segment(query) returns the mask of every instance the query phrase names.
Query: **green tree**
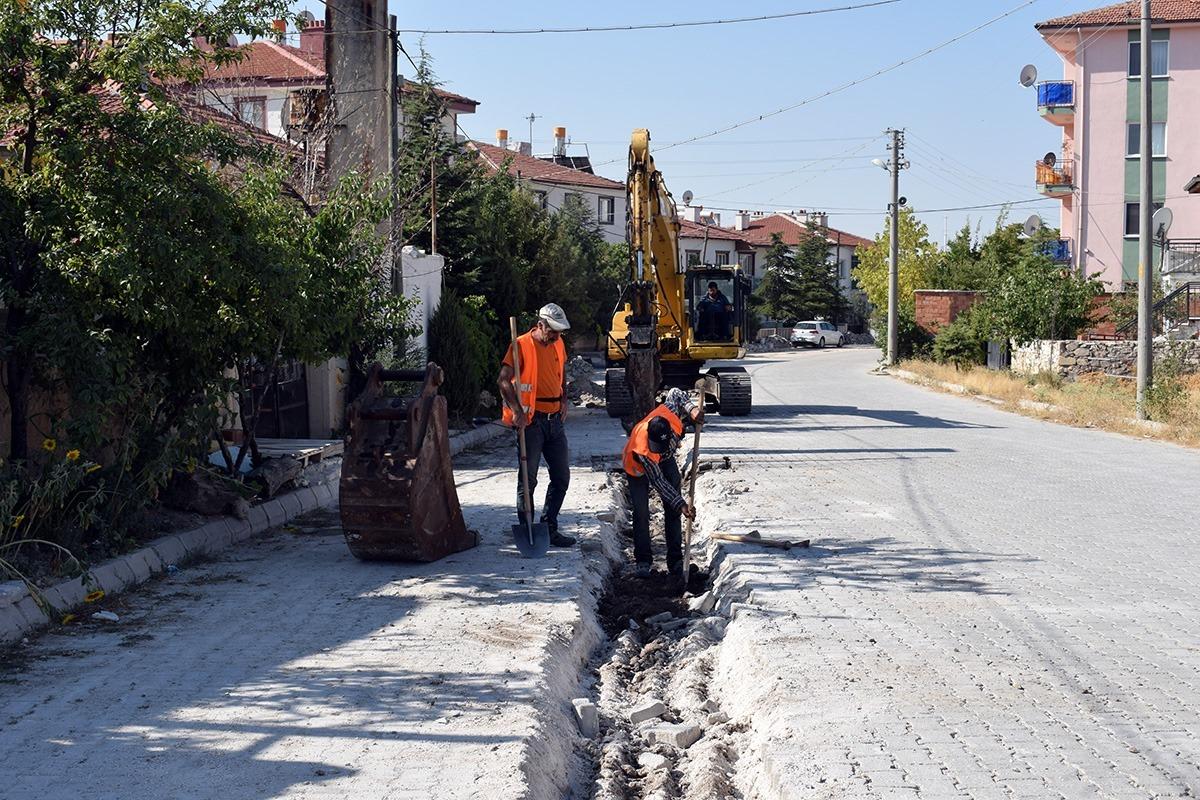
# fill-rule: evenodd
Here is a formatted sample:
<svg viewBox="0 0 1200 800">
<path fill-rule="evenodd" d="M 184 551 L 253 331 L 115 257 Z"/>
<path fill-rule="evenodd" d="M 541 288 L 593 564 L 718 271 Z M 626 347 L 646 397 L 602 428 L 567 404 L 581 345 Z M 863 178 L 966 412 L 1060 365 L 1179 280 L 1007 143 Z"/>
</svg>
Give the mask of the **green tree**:
<svg viewBox="0 0 1200 800">
<path fill-rule="evenodd" d="M 901 307 L 914 307 L 914 290 L 928 287 L 933 279 L 940 256 L 936 246 L 929 239 L 927 226 L 917 218 L 912 209 L 903 208 L 899 216 L 898 296 Z M 859 286 L 865 291 L 872 306 L 883 313 L 887 313 L 890 234 L 889 225 L 885 222 L 884 231 L 876 237 L 874 244 L 864 249 L 859 255 L 860 261 L 853 271 Z"/>
<path fill-rule="evenodd" d="M 982 316 L 981 323 L 998 338 L 1010 339 L 1021 345 L 1036 339 L 1054 339 L 1073 338 L 1091 324 L 1094 298 L 1103 291 L 1102 284 L 1096 276 L 1081 278 L 1071 270 L 1054 265 L 1047 256 L 1030 254 L 1020 258 L 1014 267 L 992 284 L 985 300 L 977 310 Z"/>
<path fill-rule="evenodd" d="M 799 286 L 799 272 L 793 250 L 784 243 L 781 235 L 777 233 L 772 235 L 771 244 L 764 257 L 763 278 L 754 296 L 753 305 L 757 311 L 775 320 L 793 323 L 796 319 L 792 314 L 792 300 L 795 296 Z"/>
<path fill-rule="evenodd" d="M 825 230 L 810 225 L 795 252 L 795 259 L 798 274 L 794 293 L 790 300 L 790 317 L 799 320 L 820 318 L 839 322 L 848 308 L 840 289 L 837 263 L 831 259 Z"/>
<path fill-rule="evenodd" d="M 980 247 L 976 243 L 969 223 L 966 223 L 949 242 L 946 250 L 941 253 L 929 277 L 928 285 L 920 288 L 966 290 L 981 290 L 985 289 L 990 277 L 986 264 L 981 261 Z"/>
</svg>

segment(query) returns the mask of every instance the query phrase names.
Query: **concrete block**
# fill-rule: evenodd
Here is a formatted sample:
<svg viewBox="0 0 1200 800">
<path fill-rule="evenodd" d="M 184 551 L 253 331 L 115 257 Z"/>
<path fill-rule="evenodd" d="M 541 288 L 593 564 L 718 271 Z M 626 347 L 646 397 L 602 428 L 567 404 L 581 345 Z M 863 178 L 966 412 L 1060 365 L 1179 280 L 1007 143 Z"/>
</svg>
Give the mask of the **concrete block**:
<svg viewBox="0 0 1200 800">
<path fill-rule="evenodd" d="M 268 516 L 270 527 L 275 527 L 285 523 L 287 519 L 279 500 L 270 500 L 263 503 L 262 505 Z"/>
<path fill-rule="evenodd" d="M 156 541 L 151 545 L 165 567 L 172 565 L 177 566 L 187 559 L 188 553 L 186 548 L 177 535 L 164 537 Z"/>
<path fill-rule="evenodd" d="M 688 624 L 688 620 L 680 618 L 659 624 L 660 631 L 667 632 L 682 628 Z"/>
<path fill-rule="evenodd" d="M 247 516 L 247 521 L 250 525 L 253 533 L 260 533 L 270 527 L 270 523 L 266 509 L 262 505 L 250 507 Z"/>
<path fill-rule="evenodd" d="M 141 557 L 146 564 L 152 575 L 162 572 L 165 568 L 165 565 L 156 551 L 151 547 L 146 547 L 139 551 Z"/>
<path fill-rule="evenodd" d="M 27 623 L 26 628 L 33 628 L 43 625 L 47 622 L 48 618 L 46 614 L 32 596 L 28 596 L 12 606 L 24 617 Z"/>
<path fill-rule="evenodd" d="M 178 538 L 185 548 L 189 556 L 194 557 L 200 556 L 210 552 L 210 530 L 207 525 L 198 528 L 178 534 Z"/>
<path fill-rule="evenodd" d="M 706 719 L 707 725 L 711 726 L 725 723 L 729 721 L 729 715 L 724 712 L 709 713 Z"/>
<path fill-rule="evenodd" d="M 646 730 L 647 739 L 652 743 L 666 743 L 685 750 L 701 738 L 702 732 L 698 725 L 690 723 L 679 723 L 677 724 L 664 724 L 651 727 Z"/>
<path fill-rule="evenodd" d="M 152 571 L 139 550 L 125 556 L 123 560 L 133 574 L 133 583 L 138 584 L 145 582 L 151 576 Z"/>
<path fill-rule="evenodd" d="M 673 619 L 673 613 L 666 611 L 664 611 L 646 618 L 645 622 L 649 624 L 660 624 Z"/>
<path fill-rule="evenodd" d="M 664 769 L 668 767 L 670 762 L 667 757 L 651 752 L 644 752 L 638 755 L 638 764 L 648 773 L 650 773 Z"/>
<path fill-rule="evenodd" d="M 107 593 L 117 593 L 124 589 L 128 582 L 117 567 L 117 561 L 108 561 L 92 569 L 90 573 L 95 587 L 100 589 Z"/>
<path fill-rule="evenodd" d="M 668 710 L 663 702 L 655 698 L 650 698 L 634 707 L 630 712 L 629 717 L 631 722 L 636 725 L 648 720 L 661 717 Z"/>
<path fill-rule="evenodd" d="M 251 537 L 255 532 L 253 527 L 249 520 L 229 520 L 229 530 L 232 544 L 243 541 Z"/>
<path fill-rule="evenodd" d="M 13 604 L 24 598 L 29 593 L 23 581 L 17 580 L 10 581 L 0 582 L 0 607 Z"/>
<path fill-rule="evenodd" d="M 294 517 L 299 515 L 303 508 L 300 496 L 296 491 L 292 491 L 276 498 L 283 513 L 286 520 L 290 520 Z"/>
<path fill-rule="evenodd" d="M 707 614 L 713 610 L 716 604 L 716 594 L 710 590 L 699 596 L 692 599 L 689 603 L 689 610 L 703 614 Z"/>
<path fill-rule="evenodd" d="M 590 739 L 597 739 L 599 735 L 599 721 L 597 705 L 587 698 L 576 698 L 572 702 L 579 729 L 581 734 Z"/>
<path fill-rule="evenodd" d="M 19 640 L 29 627 L 29 622 L 14 604 L 0 606 L 0 643 L 10 643 Z"/>
<path fill-rule="evenodd" d="M 314 488 L 320 506 L 325 506 L 330 504 L 334 501 L 335 497 L 334 487 L 329 484 L 320 484 Z"/>
</svg>

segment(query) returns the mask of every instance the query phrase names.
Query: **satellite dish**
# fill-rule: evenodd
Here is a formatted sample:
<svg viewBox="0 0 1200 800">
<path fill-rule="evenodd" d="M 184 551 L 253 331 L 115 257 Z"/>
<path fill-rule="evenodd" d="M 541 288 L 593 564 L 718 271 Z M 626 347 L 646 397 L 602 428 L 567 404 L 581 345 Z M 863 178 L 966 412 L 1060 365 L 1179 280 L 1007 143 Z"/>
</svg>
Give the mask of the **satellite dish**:
<svg viewBox="0 0 1200 800">
<path fill-rule="evenodd" d="M 1020 70 L 1019 80 L 1020 84 L 1025 87 L 1030 87 L 1037 81 L 1037 70 L 1035 66 L 1031 64 L 1027 64 Z"/>
<path fill-rule="evenodd" d="M 1023 232 L 1026 237 L 1032 237 L 1042 228 L 1043 222 L 1039 215 L 1033 214 L 1024 222 Z"/>
<path fill-rule="evenodd" d="M 1164 206 L 1156 211 L 1153 215 L 1151 227 L 1154 233 L 1155 239 L 1165 239 L 1173 221 L 1173 213 L 1169 208 Z"/>
<path fill-rule="evenodd" d="M 226 47 L 231 48 L 236 48 L 239 46 L 238 41 L 236 36 L 231 34 L 227 39 L 226 43 Z"/>
<path fill-rule="evenodd" d="M 900 196 L 898 199 L 898 206 L 903 207 L 907 205 L 907 198 L 904 196 Z"/>
<path fill-rule="evenodd" d="M 682 200 L 686 206 L 690 206 L 692 200 L 694 196 L 693 192 L 690 190 L 685 190 L 682 195 Z"/>
<path fill-rule="evenodd" d="M 1054 167 L 1057 162 L 1057 155 L 1053 152 L 1049 152 L 1043 157 L 1042 162 L 1043 164 L 1049 167 Z"/>
</svg>

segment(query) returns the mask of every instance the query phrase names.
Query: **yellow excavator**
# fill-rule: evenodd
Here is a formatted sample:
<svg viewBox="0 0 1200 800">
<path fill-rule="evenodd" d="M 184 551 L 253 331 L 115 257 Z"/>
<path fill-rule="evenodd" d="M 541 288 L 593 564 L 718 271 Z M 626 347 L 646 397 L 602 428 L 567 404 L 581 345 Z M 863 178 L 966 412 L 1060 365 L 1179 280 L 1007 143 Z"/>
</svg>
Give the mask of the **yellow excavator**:
<svg viewBox="0 0 1200 800">
<path fill-rule="evenodd" d="M 750 376 L 743 367 L 722 366 L 704 369 L 705 361 L 739 359 L 745 357 L 750 283 L 737 265 L 684 264 L 679 255 L 680 224 L 673 199 L 649 152 L 650 133 L 645 129 L 634 130 L 630 146 L 627 191 L 631 253 L 631 281 L 624 286 L 612 319 L 607 348 L 606 404 L 609 416 L 638 420 L 654 407 L 658 390 L 664 387 L 701 388 L 706 402 L 724 416 L 739 416 L 751 413 L 752 396 Z M 715 283 L 716 297 L 709 291 Z"/>
</svg>

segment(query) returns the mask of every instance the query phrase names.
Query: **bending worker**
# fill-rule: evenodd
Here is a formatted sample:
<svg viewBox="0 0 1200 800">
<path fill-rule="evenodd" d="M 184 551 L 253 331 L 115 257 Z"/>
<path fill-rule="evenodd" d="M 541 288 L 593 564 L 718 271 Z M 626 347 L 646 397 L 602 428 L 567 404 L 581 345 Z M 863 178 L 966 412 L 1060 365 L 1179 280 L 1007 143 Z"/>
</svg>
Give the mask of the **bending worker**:
<svg viewBox="0 0 1200 800">
<path fill-rule="evenodd" d="M 702 410 L 685 391 L 673 387 L 662 403 L 634 426 L 624 450 L 623 467 L 628 479 L 632 507 L 635 559 L 639 576 L 648 576 L 651 570 L 652 554 L 649 524 L 649 499 L 651 486 L 658 493 L 664 507 L 668 573 L 672 582 L 684 582 L 681 527 L 681 515 L 694 520 L 695 512 L 681 494 L 681 475 L 674 457 L 675 451 L 683 434 L 685 418 L 695 423 L 702 419 Z"/>
<path fill-rule="evenodd" d="M 534 493 L 541 460 L 544 455 L 549 475 L 549 482 L 541 519 L 550 531 L 550 545 L 564 547 L 575 545 L 575 538 L 558 532 L 558 515 L 564 501 L 570 480 L 569 448 L 564 425 L 569 405 L 565 376 L 566 352 L 561 336 L 570 326 L 563 309 L 555 303 L 548 303 L 539 310 L 537 323 L 530 331 L 518 337 L 521 371 L 519 393 L 513 368 L 513 354 L 511 345 L 503 361 L 498 380 L 498 386 L 503 402 L 503 421 L 507 425 L 525 429 L 527 454 L 529 492 Z M 517 508 L 520 524 L 527 524 L 521 481 L 518 476 Z"/>
</svg>

